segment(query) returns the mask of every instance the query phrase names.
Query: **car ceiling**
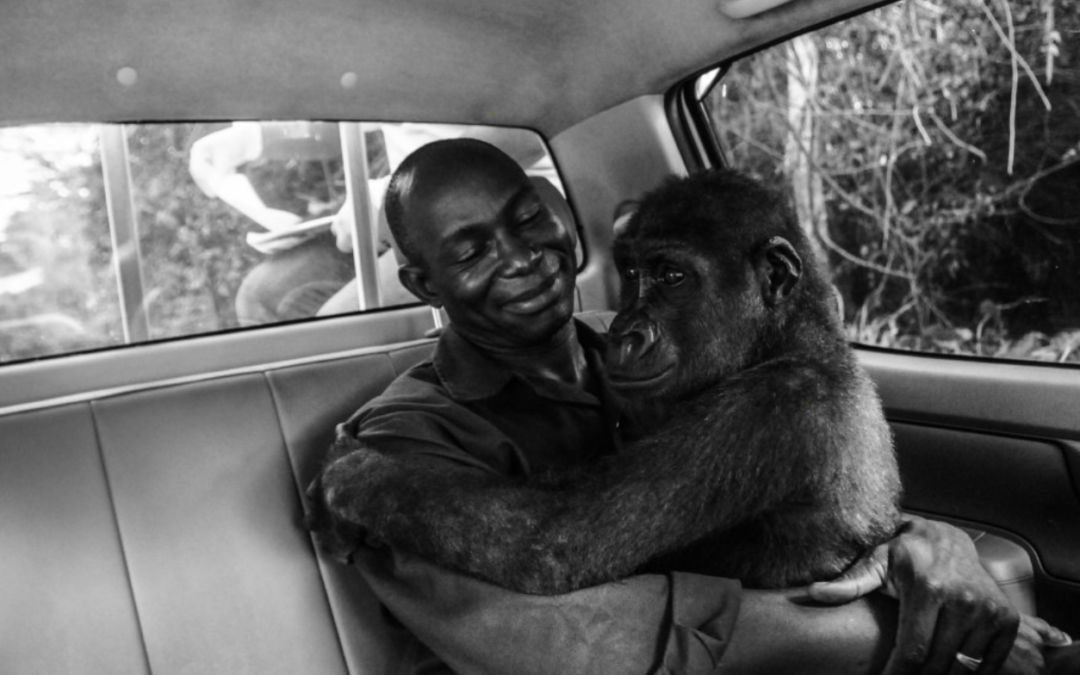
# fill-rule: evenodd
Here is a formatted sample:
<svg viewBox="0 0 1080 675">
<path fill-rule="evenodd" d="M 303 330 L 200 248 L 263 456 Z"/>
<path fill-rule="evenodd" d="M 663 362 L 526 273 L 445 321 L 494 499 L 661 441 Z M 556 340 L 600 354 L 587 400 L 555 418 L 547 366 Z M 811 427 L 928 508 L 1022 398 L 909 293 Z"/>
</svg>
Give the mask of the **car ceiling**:
<svg viewBox="0 0 1080 675">
<path fill-rule="evenodd" d="M 467 122 L 529 126 L 552 135 L 596 113 L 637 96 L 664 92 L 677 80 L 718 61 L 805 27 L 874 3 L 870 0 L 797 0 L 749 19 L 730 19 L 720 11 L 727 0 L 367 0 L 7 0 L 0 9 L 0 119 L 6 122 L 307 118 Z"/>
</svg>

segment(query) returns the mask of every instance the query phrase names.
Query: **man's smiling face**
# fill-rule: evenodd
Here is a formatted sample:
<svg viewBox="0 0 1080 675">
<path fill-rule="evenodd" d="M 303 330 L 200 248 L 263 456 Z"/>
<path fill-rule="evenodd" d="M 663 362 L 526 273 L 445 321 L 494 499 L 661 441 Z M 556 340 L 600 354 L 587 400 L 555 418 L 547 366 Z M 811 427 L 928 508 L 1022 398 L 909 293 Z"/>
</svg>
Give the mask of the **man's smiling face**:
<svg viewBox="0 0 1080 675">
<path fill-rule="evenodd" d="M 501 348 L 537 346 L 553 336 L 572 317 L 576 266 L 573 237 L 567 228 L 553 217 L 522 170 L 510 159 L 500 154 L 467 153 L 453 161 L 428 170 L 403 199 L 404 214 L 421 260 L 413 268 L 431 303 L 445 307 L 458 333 L 480 345 Z"/>
</svg>

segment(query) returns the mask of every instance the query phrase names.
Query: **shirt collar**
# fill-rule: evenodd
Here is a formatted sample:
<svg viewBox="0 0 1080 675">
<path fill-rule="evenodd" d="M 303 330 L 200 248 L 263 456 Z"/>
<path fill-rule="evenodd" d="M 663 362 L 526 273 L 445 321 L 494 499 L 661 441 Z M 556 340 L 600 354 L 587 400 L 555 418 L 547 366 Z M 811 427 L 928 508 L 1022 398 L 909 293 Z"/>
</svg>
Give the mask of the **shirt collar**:
<svg viewBox="0 0 1080 675">
<path fill-rule="evenodd" d="M 463 401 L 487 398 L 500 393 L 515 374 L 486 356 L 481 350 L 457 333 L 450 323 L 439 338 L 433 358 L 433 364 L 437 374 L 453 399 Z M 602 354 L 605 340 L 585 324 L 574 318 L 577 339 L 587 352 L 587 358 L 594 359 L 597 352 Z"/>
</svg>

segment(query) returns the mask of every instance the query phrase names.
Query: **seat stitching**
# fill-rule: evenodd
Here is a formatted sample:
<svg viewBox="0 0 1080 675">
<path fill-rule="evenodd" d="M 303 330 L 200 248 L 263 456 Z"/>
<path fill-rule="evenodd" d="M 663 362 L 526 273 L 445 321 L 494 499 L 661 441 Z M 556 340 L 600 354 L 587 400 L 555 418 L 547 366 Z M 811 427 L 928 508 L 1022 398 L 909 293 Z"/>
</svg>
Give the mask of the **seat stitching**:
<svg viewBox="0 0 1080 675">
<path fill-rule="evenodd" d="M 262 374 L 269 391 L 279 432 L 285 452 L 286 464 L 294 480 L 302 520 L 305 509 L 304 495 L 305 486 L 301 485 L 299 475 L 292 459 L 296 454 L 295 449 L 291 445 L 284 429 L 281 400 L 270 375 L 271 370 L 263 370 Z M 346 672 L 351 672 L 348 659 L 341 635 L 340 624 L 334 610 L 334 605 L 331 601 L 329 588 L 323 569 L 324 562 L 319 557 L 316 544 L 312 535 L 309 532 L 307 538 L 315 567 L 321 583 L 325 605 L 330 615 L 343 666 Z"/>
<path fill-rule="evenodd" d="M 108 465 L 105 454 L 99 426 L 97 406 L 95 401 L 89 401 L 87 406 L 90 417 L 94 435 L 94 440 L 102 470 L 107 497 L 109 501 L 112 518 L 120 550 L 120 555 L 125 575 L 127 579 L 130 599 L 136 622 L 136 626 L 141 646 L 147 673 L 153 672 L 148 648 L 133 581 L 122 530 L 119 521 Z"/>
</svg>

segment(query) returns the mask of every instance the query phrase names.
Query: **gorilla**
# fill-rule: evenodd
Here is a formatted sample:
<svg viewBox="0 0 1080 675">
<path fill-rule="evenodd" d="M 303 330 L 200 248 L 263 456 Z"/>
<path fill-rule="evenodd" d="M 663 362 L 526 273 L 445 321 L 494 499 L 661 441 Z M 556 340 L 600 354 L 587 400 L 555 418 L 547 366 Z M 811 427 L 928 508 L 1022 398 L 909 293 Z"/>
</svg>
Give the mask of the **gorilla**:
<svg viewBox="0 0 1080 675">
<path fill-rule="evenodd" d="M 747 587 L 788 587 L 836 577 L 866 550 L 890 538 L 898 527 L 900 483 L 891 435 L 872 382 L 856 362 L 836 313 L 833 292 L 793 214 L 775 192 L 737 172 L 722 169 L 670 180 L 644 198 L 616 239 L 614 253 L 622 283 L 620 307 L 608 333 L 607 370 L 612 387 L 626 401 L 627 419 L 637 420 L 621 451 L 579 467 L 550 470 L 525 482 L 491 475 L 440 471 L 410 457 L 390 457 L 342 439 L 330 456 L 350 458 L 331 466 L 321 478 L 325 501 L 321 506 L 348 532 L 426 556 L 437 564 L 523 593 L 558 594 L 644 572 L 679 570 L 741 579 Z"/>
</svg>

